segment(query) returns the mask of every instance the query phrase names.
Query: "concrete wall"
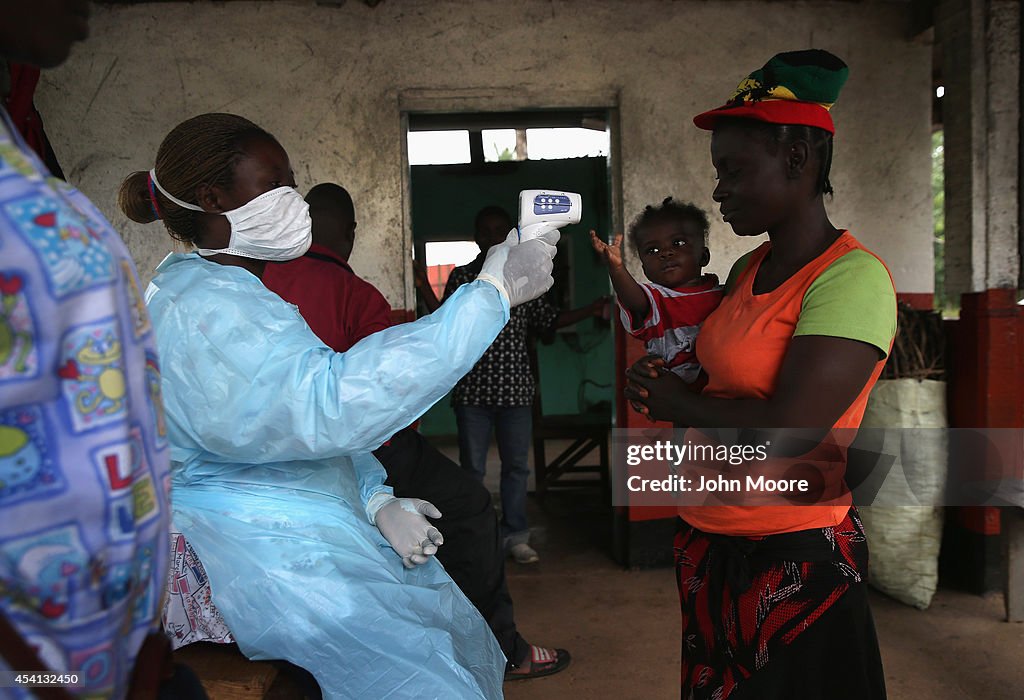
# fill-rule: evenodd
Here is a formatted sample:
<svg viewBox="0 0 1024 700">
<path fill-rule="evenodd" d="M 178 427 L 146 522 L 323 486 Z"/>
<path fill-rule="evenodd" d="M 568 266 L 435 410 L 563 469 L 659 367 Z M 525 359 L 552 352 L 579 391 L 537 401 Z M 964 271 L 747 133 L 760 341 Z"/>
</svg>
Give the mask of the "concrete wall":
<svg viewBox="0 0 1024 700">
<path fill-rule="evenodd" d="M 159 225 L 131 225 L 116 211 L 114 196 L 121 179 L 132 170 L 149 168 L 161 138 L 180 120 L 205 111 L 231 111 L 248 117 L 278 136 L 290 154 L 301 190 L 327 178 L 345 183 L 356 199 L 361 238 L 351 262 L 398 307 L 412 307 L 411 284 L 406 278 L 401 105 L 485 109 L 618 102 L 620 121 L 621 216 L 629 220 L 646 204 L 673 193 L 714 210 L 708 134 L 692 127 L 691 115 L 723 102 L 740 79 L 778 51 L 815 46 L 832 50 L 851 65 L 851 77 L 834 111 L 838 129 L 833 180 L 837 194 L 830 208 L 835 224 L 850 228 L 888 261 L 901 292 L 930 292 L 933 288 L 930 189 L 930 46 L 904 39 L 908 3 L 615 0 L 525 0 L 520 2 L 393 0 L 372 8 L 355 1 L 338 8 L 281 0 L 275 2 L 171 3 L 94 7 L 91 37 L 62 68 L 45 74 L 36 99 L 66 173 L 109 215 L 128 242 L 144 279 L 172 244 Z M 713 270 L 723 276 L 733 259 L 752 247 L 717 220 L 712 231 Z"/>
<path fill-rule="evenodd" d="M 944 86 L 943 111 L 945 155 L 946 216 L 945 220 L 946 288 L 950 296 L 996 288 L 1017 288 L 1020 271 L 1019 231 L 1020 223 L 1020 49 L 1020 0 L 944 0 L 938 4 L 936 14 L 936 37 L 942 44 Z"/>
</svg>

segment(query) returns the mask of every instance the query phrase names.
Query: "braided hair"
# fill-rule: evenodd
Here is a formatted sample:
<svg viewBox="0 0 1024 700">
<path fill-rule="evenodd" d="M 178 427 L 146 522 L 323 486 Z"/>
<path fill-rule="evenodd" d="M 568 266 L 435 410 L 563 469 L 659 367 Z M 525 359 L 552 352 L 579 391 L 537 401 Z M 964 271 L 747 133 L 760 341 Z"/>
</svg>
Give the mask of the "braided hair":
<svg viewBox="0 0 1024 700">
<path fill-rule="evenodd" d="M 770 124 L 769 128 L 771 140 L 775 145 L 771 152 L 776 153 L 778 146 L 787 147 L 798 141 L 804 141 L 808 144 L 811 151 L 817 155 L 819 163 L 819 170 L 816 185 L 816 193 L 833 196 L 834 190 L 830 181 L 830 172 L 833 154 L 833 135 L 823 129 L 806 125 Z"/>
<path fill-rule="evenodd" d="M 239 116 L 221 113 L 209 113 L 190 118 L 177 126 L 165 137 L 157 152 L 154 167 L 159 182 L 163 188 L 182 201 L 196 203 L 195 190 L 203 184 L 228 188 L 233 184 L 235 167 L 246 156 L 245 147 L 254 138 L 276 142 L 273 136 L 252 122 Z M 131 221 L 145 224 L 161 219 L 172 237 L 182 242 L 195 244 L 201 232 L 198 225 L 198 212 L 177 205 L 151 186 L 148 171 L 137 171 L 129 175 L 121 184 L 118 194 L 118 206 Z"/>
<path fill-rule="evenodd" d="M 670 222 L 677 222 L 681 224 L 688 221 L 695 223 L 703 233 L 704 246 L 708 245 L 710 227 L 706 213 L 694 204 L 681 202 L 670 196 L 664 199 L 659 206 L 647 205 L 641 213 L 633 220 L 628 229 L 629 242 L 639 251 L 638 235 L 639 231 L 655 223 Z"/>
</svg>

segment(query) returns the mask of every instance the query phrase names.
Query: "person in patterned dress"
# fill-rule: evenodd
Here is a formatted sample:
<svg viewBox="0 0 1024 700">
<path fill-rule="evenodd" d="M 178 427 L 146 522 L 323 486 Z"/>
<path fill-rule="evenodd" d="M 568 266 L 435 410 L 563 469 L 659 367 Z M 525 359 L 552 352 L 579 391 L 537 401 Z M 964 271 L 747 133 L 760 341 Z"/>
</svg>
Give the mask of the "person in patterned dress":
<svg viewBox="0 0 1024 700">
<path fill-rule="evenodd" d="M 169 454 L 154 333 L 129 252 L 109 222 L 81 192 L 51 174 L 0 108 L 0 487 L 0 640 L 0 671 L 48 671 L 76 679 L 63 682 L 71 694 L 99 698 L 122 698 L 130 691 L 156 693 L 167 646 L 158 624 L 168 566 Z M 88 34 L 88 2 L 40 0 L 31 3 L 0 1 L 0 56 L 47 69 L 64 62 L 73 43 Z M 194 676 L 169 678 L 164 689 L 176 698 L 205 697 Z M 11 667 L 6 659 L 20 649 L 36 668 Z M 0 687 L 0 697 L 31 697 L 26 687 Z M 139 655 L 143 673 L 131 681 Z"/>
<path fill-rule="evenodd" d="M 532 434 L 532 408 L 535 386 L 528 353 L 528 337 L 530 333 L 545 333 L 603 313 L 607 299 L 601 297 L 585 307 L 562 312 L 542 297 L 513 309 L 510 321 L 470 372 L 458 382 L 452 393 L 452 404 L 455 411 L 459 438 L 460 464 L 482 481 L 486 473 L 486 461 L 493 430 L 496 434 L 501 463 L 501 525 L 506 549 L 517 563 L 530 564 L 539 561 L 539 556 L 529 543 L 530 534 L 526 512 L 527 485 L 529 474 L 528 452 Z M 463 285 L 475 279 L 490 248 L 504 240 L 512 225 L 511 216 L 498 206 L 487 206 L 479 211 L 474 220 L 475 240 L 480 249 L 478 257 L 466 265 L 454 268 L 447 282 L 444 297 L 445 302 Z"/>
</svg>

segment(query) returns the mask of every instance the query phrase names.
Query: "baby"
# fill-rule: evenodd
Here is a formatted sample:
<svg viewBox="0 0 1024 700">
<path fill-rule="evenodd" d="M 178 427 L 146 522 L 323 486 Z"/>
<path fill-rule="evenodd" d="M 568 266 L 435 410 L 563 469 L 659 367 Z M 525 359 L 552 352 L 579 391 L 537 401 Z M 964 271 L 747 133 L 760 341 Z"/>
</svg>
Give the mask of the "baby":
<svg viewBox="0 0 1024 700">
<path fill-rule="evenodd" d="M 669 196 L 658 206 L 647 206 L 629 228 L 630 240 L 636 248 L 649 284 L 638 283 L 623 265 L 622 234 L 617 234 L 609 244 L 599 239 L 594 231 L 590 232 L 592 243 L 609 268 L 609 274 L 618 299 L 623 325 L 632 335 L 644 341 L 647 353 L 664 358 L 667 367 L 688 383 L 695 383 L 700 373 L 694 350 L 700 324 L 721 302 L 723 291 L 715 274 L 701 275 L 702 268 L 708 264 L 710 255 L 707 245 L 709 226 L 706 214 L 697 206 L 676 202 Z"/>
</svg>

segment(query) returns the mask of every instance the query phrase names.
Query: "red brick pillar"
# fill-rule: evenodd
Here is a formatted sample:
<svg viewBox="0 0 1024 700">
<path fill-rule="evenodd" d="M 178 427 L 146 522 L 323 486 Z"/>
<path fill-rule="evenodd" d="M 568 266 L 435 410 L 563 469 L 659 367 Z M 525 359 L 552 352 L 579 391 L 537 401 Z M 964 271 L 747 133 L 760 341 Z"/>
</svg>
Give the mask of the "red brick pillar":
<svg viewBox="0 0 1024 700">
<path fill-rule="evenodd" d="M 674 507 L 653 507 L 619 506 L 614 509 L 614 538 L 613 549 L 616 560 L 622 565 L 634 568 L 668 566 L 672 564 L 672 541 L 676 528 L 676 512 Z M 646 354 L 643 343 L 626 333 L 619 323 L 614 324 L 615 337 L 616 374 L 615 387 L 615 423 L 613 427 L 619 429 L 672 429 L 672 423 L 663 421 L 653 422 L 632 409 L 623 394 L 626 382 L 625 371 Z M 613 445 L 610 455 L 613 461 L 612 482 L 613 493 L 622 486 L 613 482 L 622 466 L 614 463 L 618 457 Z"/>
</svg>

